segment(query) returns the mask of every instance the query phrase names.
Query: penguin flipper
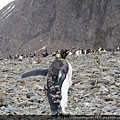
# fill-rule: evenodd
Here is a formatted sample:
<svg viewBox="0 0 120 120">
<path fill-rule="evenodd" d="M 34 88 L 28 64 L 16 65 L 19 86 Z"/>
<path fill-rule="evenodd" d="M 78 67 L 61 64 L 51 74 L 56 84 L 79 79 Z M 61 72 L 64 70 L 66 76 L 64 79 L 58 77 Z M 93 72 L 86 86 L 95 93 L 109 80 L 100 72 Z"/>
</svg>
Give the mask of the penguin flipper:
<svg viewBox="0 0 120 120">
<path fill-rule="evenodd" d="M 48 72 L 48 69 L 35 69 L 37 70 L 32 70 L 27 72 L 23 74 L 22 74 L 21 78 L 27 78 L 25 77 L 35 76 L 39 75 L 46 76 Z"/>
</svg>

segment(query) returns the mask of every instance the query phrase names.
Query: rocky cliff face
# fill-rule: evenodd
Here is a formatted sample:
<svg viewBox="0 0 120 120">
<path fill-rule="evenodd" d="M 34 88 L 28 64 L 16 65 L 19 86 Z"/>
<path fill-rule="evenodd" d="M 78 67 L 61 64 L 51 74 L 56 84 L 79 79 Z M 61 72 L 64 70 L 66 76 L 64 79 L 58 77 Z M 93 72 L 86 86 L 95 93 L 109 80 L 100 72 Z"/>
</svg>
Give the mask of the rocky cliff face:
<svg viewBox="0 0 120 120">
<path fill-rule="evenodd" d="M 16 0 L 9 4 L 0 11 L 0 18 L 1 16 L 0 23 L 0 47 L 1 55 L 4 55 L 12 53 L 18 53 L 27 52 L 25 53 L 36 51 L 34 52 L 39 52 L 43 46 L 48 48 L 51 51 L 67 47 L 70 48 L 85 48 L 87 47 L 92 48 L 96 48 L 100 46 L 106 48 L 112 49 L 117 47 L 120 43 L 120 1 L 118 0 Z"/>
</svg>

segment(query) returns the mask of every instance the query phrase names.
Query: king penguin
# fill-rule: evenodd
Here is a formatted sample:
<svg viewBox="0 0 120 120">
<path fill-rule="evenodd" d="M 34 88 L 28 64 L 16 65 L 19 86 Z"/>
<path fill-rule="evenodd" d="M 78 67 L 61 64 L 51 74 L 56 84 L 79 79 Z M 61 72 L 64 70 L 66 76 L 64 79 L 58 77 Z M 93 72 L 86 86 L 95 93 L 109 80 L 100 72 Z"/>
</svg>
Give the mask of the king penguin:
<svg viewBox="0 0 120 120">
<path fill-rule="evenodd" d="M 46 82 L 44 86 L 45 91 L 47 95 L 51 111 L 51 115 L 64 115 L 68 113 L 65 110 L 65 109 L 67 106 L 68 96 L 68 92 L 69 88 L 72 84 L 72 67 L 70 63 L 66 60 L 65 59 L 71 50 L 63 50 L 63 49 L 58 53 L 56 53 L 56 57 L 54 61 L 52 63 L 48 69 L 40 69 L 34 70 L 27 72 L 22 75 L 22 78 L 26 78 L 26 77 L 39 75 L 46 76 L 47 78 Z"/>
</svg>

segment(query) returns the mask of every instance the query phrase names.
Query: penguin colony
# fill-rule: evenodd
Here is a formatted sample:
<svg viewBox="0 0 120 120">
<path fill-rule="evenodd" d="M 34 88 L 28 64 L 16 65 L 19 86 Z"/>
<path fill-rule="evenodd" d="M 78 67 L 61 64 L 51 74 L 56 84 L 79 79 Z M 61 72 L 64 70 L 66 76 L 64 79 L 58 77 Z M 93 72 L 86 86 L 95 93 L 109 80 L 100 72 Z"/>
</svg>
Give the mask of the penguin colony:
<svg viewBox="0 0 120 120">
<path fill-rule="evenodd" d="M 67 108 L 68 92 L 69 88 L 72 84 L 72 68 L 70 63 L 65 60 L 66 56 L 69 54 L 70 50 L 64 50 L 62 49 L 61 51 L 56 53 L 56 58 L 52 63 L 48 69 L 40 69 L 34 70 L 27 72 L 22 75 L 22 78 L 25 78 L 31 76 L 40 75 L 47 76 L 47 80 L 45 85 L 44 88 L 46 92 L 48 99 L 51 111 L 51 115 L 60 115 L 67 114 L 65 110 L 66 106 Z"/>
<path fill-rule="evenodd" d="M 78 56 L 82 54 L 96 54 L 97 52 L 97 54 L 101 53 L 114 52 L 112 53 L 116 52 L 120 52 L 120 46 L 116 47 L 118 48 L 112 49 L 105 49 L 101 47 L 100 47 L 97 49 L 89 49 L 91 48 L 83 49 L 81 48 L 77 50 L 74 48 L 72 48 L 76 50 L 74 51 L 73 49 L 73 52 L 69 52 L 69 55 L 74 55 Z M 23 54 L 19 55 L 20 54 L 13 55 L 9 55 L 5 58 L 9 60 L 12 59 L 19 59 L 17 60 L 21 61 L 25 58 L 34 58 L 39 56 L 43 57 L 47 57 L 49 55 L 55 56 L 57 52 L 60 52 L 60 50 L 58 50 L 55 52 L 51 54 L 49 54 L 47 49 L 44 49 L 46 50 L 42 53 L 40 54 L 42 55 L 36 55 L 36 53 L 32 53 L 28 55 L 24 54 L 26 55 Z"/>
</svg>

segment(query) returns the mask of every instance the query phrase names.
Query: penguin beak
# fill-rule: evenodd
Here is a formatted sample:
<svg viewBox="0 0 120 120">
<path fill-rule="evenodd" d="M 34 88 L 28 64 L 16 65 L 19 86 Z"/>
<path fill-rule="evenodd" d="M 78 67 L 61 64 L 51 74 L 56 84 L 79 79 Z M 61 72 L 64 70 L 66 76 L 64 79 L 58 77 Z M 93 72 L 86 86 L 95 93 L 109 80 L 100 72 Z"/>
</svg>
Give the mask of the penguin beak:
<svg viewBox="0 0 120 120">
<path fill-rule="evenodd" d="M 68 54 L 69 54 L 70 51 L 71 53 L 71 50 L 69 50 L 65 53 Z"/>
</svg>

